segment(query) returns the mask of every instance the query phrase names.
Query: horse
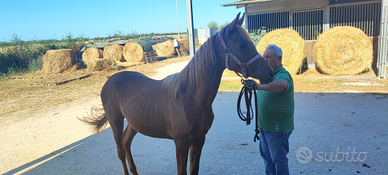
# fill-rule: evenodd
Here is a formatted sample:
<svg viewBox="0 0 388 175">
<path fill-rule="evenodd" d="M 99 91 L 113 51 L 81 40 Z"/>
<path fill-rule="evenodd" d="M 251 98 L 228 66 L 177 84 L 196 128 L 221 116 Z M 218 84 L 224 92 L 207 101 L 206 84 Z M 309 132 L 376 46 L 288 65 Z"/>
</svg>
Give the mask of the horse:
<svg viewBox="0 0 388 175">
<path fill-rule="evenodd" d="M 245 13 L 240 20 L 240 12 L 233 21 L 219 32 L 211 36 L 199 49 L 185 68 L 181 72 L 168 76 L 161 80 L 154 80 L 138 72 L 126 71 L 120 72 L 110 77 L 104 85 L 101 91 L 101 98 L 103 109 L 92 108 L 91 114 L 80 120 L 94 126 L 97 133 L 103 129 L 108 122 L 111 127 L 117 147 L 118 156 L 121 161 L 125 175 L 129 174 L 126 161 L 128 161 L 130 173 L 138 175 L 131 151 L 131 144 L 134 137 L 138 132 L 151 137 L 173 139 L 176 149 L 177 174 L 187 174 L 187 162 L 190 154 L 190 174 L 198 174 L 200 158 L 206 135 L 212 124 L 214 117 L 212 105 L 218 90 L 223 72 L 226 68 L 260 80 L 261 83 L 270 83 L 273 79 L 274 71 L 260 55 L 246 32 L 241 26 Z M 125 118 L 127 122 L 127 126 L 123 132 Z"/>
</svg>

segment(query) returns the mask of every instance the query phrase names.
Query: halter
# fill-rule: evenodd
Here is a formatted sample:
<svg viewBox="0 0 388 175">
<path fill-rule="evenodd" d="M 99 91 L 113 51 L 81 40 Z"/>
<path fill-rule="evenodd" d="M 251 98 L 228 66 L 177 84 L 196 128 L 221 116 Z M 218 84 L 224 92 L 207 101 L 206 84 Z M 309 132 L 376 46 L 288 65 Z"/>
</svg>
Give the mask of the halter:
<svg viewBox="0 0 388 175">
<path fill-rule="evenodd" d="M 220 38 L 221 42 L 222 45 L 225 50 L 226 55 L 225 56 L 225 62 L 226 68 L 230 70 L 228 62 L 229 62 L 229 57 L 230 57 L 237 62 L 240 66 L 242 70 L 243 76 L 244 78 L 248 78 L 247 73 L 247 67 L 259 58 L 262 56 L 259 53 L 251 59 L 249 61 L 245 62 L 241 62 L 232 52 L 230 48 L 228 48 L 223 38 L 220 33 L 222 32 L 218 32 L 218 37 Z M 236 72 L 235 73 L 242 78 L 241 75 Z"/>
</svg>

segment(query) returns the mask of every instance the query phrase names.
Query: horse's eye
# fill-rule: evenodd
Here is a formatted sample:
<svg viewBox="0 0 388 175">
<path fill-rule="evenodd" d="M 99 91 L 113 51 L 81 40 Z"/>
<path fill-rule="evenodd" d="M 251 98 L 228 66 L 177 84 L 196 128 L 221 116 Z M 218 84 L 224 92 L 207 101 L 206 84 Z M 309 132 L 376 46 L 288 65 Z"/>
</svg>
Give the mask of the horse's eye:
<svg viewBox="0 0 388 175">
<path fill-rule="evenodd" d="M 239 48 L 242 49 L 243 49 L 247 46 L 246 45 L 245 43 L 241 43 L 240 45 L 239 43 Z"/>
</svg>

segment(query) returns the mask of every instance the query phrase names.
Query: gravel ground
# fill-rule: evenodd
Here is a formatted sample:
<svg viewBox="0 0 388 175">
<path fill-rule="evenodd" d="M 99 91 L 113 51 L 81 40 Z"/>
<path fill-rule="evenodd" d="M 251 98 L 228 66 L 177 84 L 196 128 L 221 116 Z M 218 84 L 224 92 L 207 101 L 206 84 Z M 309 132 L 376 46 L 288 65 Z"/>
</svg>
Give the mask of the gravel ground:
<svg viewBox="0 0 388 175">
<path fill-rule="evenodd" d="M 388 118 L 388 94 L 342 93 L 295 93 L 295 129 L 290 138 L 289 166 L 291 174 L 386 174 L 388 170 L 387 162 L 388 152 L 388 138 L 387 134 Z M 101 104 L 98 96 L 94 94 L 66 104 L 46 107 L 45 111 L 19 111 L 13 115 L 26 116 L 26 120 L 19 120 L 14 123 L 0 126 L 0 174 L 123 174 L 121 164 L 117 156 L 115 143 L 109 127 L 100 135 L 93 135 L 90 127 L 83 124 L 76 119 L 87 114 L 92 106 L 97 106 Z M 215 117 L 214 123 L 207 136 L 201 159 L 200 174 L 264 174 L 264 165 L 258 149 L 258 143 L 253 142 L 254 130 L 254 125 L 247 126 L 238 117 L 236 111 L 237 92 L 221 92 L 216 96 L 213 106 Z M 139 174 L 176 174 L 175 148 L 173 140 L 151 138 L 139 134 L 133 139 L 132 150 Z M 166 75 L 182 69 L 169 67 Z M 179 67 L 186 64 L 180 63 Z"/>
</svg>

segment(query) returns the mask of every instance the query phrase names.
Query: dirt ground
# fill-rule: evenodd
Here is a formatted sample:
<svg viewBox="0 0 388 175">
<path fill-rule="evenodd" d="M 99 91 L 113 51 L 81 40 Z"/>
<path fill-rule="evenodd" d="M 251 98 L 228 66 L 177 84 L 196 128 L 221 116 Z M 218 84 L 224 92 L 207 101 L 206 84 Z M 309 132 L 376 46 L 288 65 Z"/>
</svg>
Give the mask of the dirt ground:
<svg viewBox="0 0 388 175">
<path fill-rule="evenodd" d="M 39 73 L 15 76 L 8 80 L 0 81 L 0 174 L 89 174 L 114 174 L 121 173 L 121 165 L 116 161 L 115 171 L 111 172 L 106 170 L 102 173 L 101 171 L 82 171 L 82 164 L 97 159 L 101 160 L 108 159 L 117 160 L 114 143 L 110 131 L 103 135 L 111 141 L 99 143 L 104 147 L 95 150 L 110 153 L 98 155 L 101 157 L 85 157 L 73 164 L 75 169 L 68 167 L 67 171 L 58 172 L 55 168 L 49 170 L 41 167 L 58 167 L 67 163 L 62 161 L 51 162 L 64 156 L 76 156 L 81 147 L 85 150 L 96 149 L 91 145 L 86 143 L 85 138 L 90 138 L 94 140 L 99 140 L 98 136 L 92 137 L 90 128 L 76 119 L 85 115 L 89 112 L 91 107 L 101 105 L 99 98 L 99 91 L 107 78 L 118 71 L 131 70 L 140 72 L 157 79 L 178 71 L 187 63 L 189 57 L 169 59 L 161 62 L 130 67 L 126 64 L 117 70 L 98 72 L 88 72 L 84 70 L 64 73 L 60 75 L 44 75 Z M 377 99 L 386 99 L 388 90 L 388 80 L 376 78 L 374 71 L 370 69 L 369 71 L 360 75 L 345 77 L 333 77 L 321 74 L 315 70 L 309 69 L 298 75 L 294 76 L 295 92 L 305 94 L 297 98 L 328 98 L 334 99 L 336 94 L 351 95 L 337 100 L 338 104 L 334 104 L 326 110 L 337 107 L 346 102 L 338 102 L 342 100 L 357 99 L 361 102 L 355 102 L 354 106 L 362 108 L 367 101 L 362 102 L 363 97 L 368 100 Z M 372 122 L 385 132 L 374 137 L 379 139 L 377 149 L 385 149 L 383 155 L 387 155 L 382 139 L 387 140 L 386 130 L 383 130 L 381 124 L 387 124 L 386 115 L 387 107 L 379 115 L 378 121 Z M 382 173 L 387 169 L 379 168 L 387 165 L 381 162 L 384 158 L 375 160 L 371 169 L 366 168 L 371 174 L 375 171 Z M 223 80 L 227 84 L 238 84 L 239 80 L 230 71 L 226 71 Z M 203 174 L 233 174 L 211 167 L 205 166 Z M 234 98 L 238 99 L 236 93 L 223 92 L 228 96 L 219 97 L 220 102 Z M 161 174 L 170 174 L 175 172 L 175 168 L 170 165 L 166 167 L 159 165 L 160 169 L 169 168 Z M 312 171 L 308 170 L 310 166 L 305 166 L 299 171 L 308 174 L 316 172 L 324 172 L 317 168 Z M 236 85 L 237 89 L 233 87 L 221 87 L 219 91 L 238 91 L 242 85 Z M 335 169 L 335 164 L 326 165 L 324 174 Z M 345 122 L 344 127 L 362 127 L 355 123 L 349 124 Z M 319 147 L 322 151 L 333 151 L 327 147 L 315 146 L 313 148 Z M 160 160 L 167 162 L 175 162 L 174 157 L 168 157 L 169 160 Z M 308 134 L 302 136 L 307 138 L 306 143 L 312 143 Z M 351 146 L 357 146 L 358 142 L 350 139 Z M 59 85 L 54 85 L 59 82 L 63 82 L 71 79 L 75 80 Z M 295 156 L 296 150 L 294 150 L 293 163 L 297 163 Z M 174 152 L 170 141 L 168 150 Z M 361 141 L 370 142 L 369 134 L 367 139 L 361 139 Z M 249 141 L 240 141 L 241 147 Z M 153 173 L 142 173 L 145 174 L 154 174 L 162 171 L 158 170 Z M 303 122 L 314 122 L 307 118 Z M 332 130 L 336 122 L 328 127 Z M 358 170 L 353 170 L 351 174 L 356 174 Z M 321 113 L 325 113 L 325 109 L 320 109 Z M 348 111 L 352 117 L 354 111 Z M 364 97 L 365 93 L 373 95 Z M 300 144 L 299 147 L 310 145 Z M 372 154 L 376 156 L 379 154 L 374 152 Z M 157 165 L 149 163 L 151 167 Z M 247 172 L 241 174 L 255 174 Z M 233 107 L 236 105 L 227 103 Z M 345 145 L 333 145 L 343 147 Z M 142 155 L 136 155 L 144 159 Z M 228 161 L 234 158 L 228 157 Z M 318 165 L 314 161 L 312 165 Z M 212 156 L 217 157 L 213 152 Z M 73 160 L 66 160 L 73 163 Z M 334 95 L 324 95 L 329 93 Z M 357 114 L 364 112 L 354 112 Z M 370 162 L 365 166 L 370 166 Z M 361 124 L 366 121 L 362 120 Z M 368 147 L 364 149 L 372 149 Z M 300 170 L 292 170 L 296 172 Z"/>
</svg>

